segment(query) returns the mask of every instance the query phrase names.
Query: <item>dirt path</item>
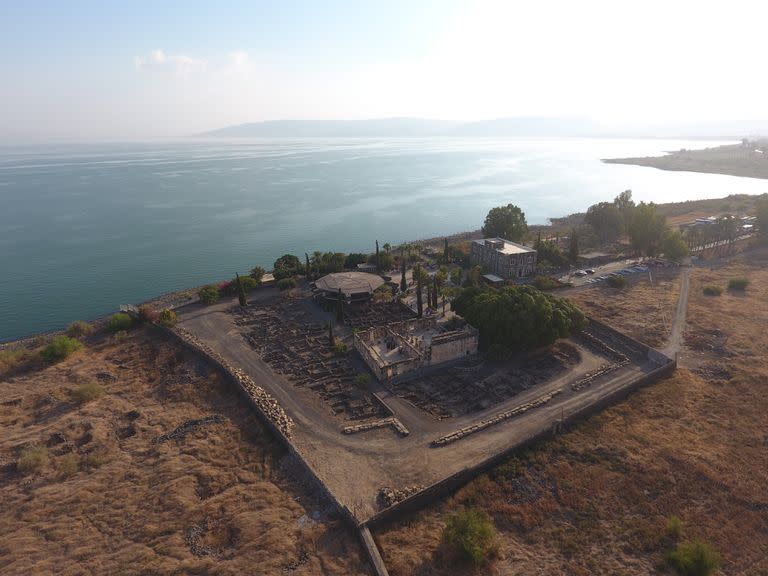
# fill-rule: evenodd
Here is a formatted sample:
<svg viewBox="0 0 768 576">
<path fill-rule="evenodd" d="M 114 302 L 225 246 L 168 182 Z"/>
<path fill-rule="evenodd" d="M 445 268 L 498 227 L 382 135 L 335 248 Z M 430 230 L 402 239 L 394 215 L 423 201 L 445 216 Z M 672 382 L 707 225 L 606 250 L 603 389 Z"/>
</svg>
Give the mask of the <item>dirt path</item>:
<svg viewBox="0 0 768 576">
<path fill-rule="evenodd" d="M 690 267 L 687 266 L 683 268 L 681 276 L 680 292 L 670 335 L 666 345 L 661 351 L 671 358 L 675 358 L 681 349 L 684 343 L 683 337 L 685 328 L 689 289 Z"/>
</svg>

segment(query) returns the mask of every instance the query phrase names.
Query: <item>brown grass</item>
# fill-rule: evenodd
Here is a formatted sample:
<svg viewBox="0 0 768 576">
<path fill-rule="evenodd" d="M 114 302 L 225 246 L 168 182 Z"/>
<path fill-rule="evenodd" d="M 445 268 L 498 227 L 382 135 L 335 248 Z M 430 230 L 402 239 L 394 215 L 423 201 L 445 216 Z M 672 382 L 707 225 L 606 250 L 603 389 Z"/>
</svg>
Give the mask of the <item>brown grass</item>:
<svg viewBox="0 0 768 576">
<path fill-rule="evenodd" d="M 765 489 L 768 466 L 768 358 L 764 352 L 768 347 L 768 269 L 768 254 L 749 254 L 717 270 L 697 269 L 692 270 L 687 338 L 695 342 L 696 350 L 685 350 L 677 373 L 579 425 L 552 441 L 543 443 L 476 480 L 438 506 L 389 527 L 377 535 L 392 576 L 466 574 L 440 562 L 439 542 L 441 531 L 451 512 L 461 506 L 477 506 L 490 514 L 498 530 L 501 558 L 496 567 L 497 574 L 657 574 L 674 542 L 667 527 L 672 515 L 681 518 L 686 539 L 701 539 L 713 545 L 723 556 L 722 574 L 768 574 L 768 494 Z M 726 294 L 716 300 L 702 295 L 703 285 L 720 284 L 737 275 L 752 280 L 745 296 Z"/>
<path fill-rule="evenodd" d="M 326 504 L 307 493 L 283 465 L 284 455 L 228 384 L 216 373 L 172 344 L 139 330 L 118 345 L 107 342 L 43 370 L 0 381 L 0 430 L 0 574 L 33 574 L 363 574 L 367 570 L 356 541 L 329 512 Z M 185 421 L 213 414 L 223 414 L 226 422 L 197 428 L 181 440 L 153 443 L 157 436 L 170 432 Z M 50 460 L 27 477 L 16 470 L 16 461 L 23 447 L 35 445 L 44 446 Z M 79 404 L 70 400 L 70 391 L 80 382 L 99 381 L 106 392 L 97 402 Z"/>
<path fill-rule="evenodd" d="M 679 271 L 676 269 L 660 272 L 653 271 L 653 284 L 647 274 L 635 276 L 626 289 L 611 288 L 603 283 L 590 288 L 566 293 L 567 297 L 581 308 L 586 314 L 611 325 L 619 327 L 629 335 L 652 346 L 658 346 L 664 343 L 669 335 L 680 286 Z"/>
</svg>

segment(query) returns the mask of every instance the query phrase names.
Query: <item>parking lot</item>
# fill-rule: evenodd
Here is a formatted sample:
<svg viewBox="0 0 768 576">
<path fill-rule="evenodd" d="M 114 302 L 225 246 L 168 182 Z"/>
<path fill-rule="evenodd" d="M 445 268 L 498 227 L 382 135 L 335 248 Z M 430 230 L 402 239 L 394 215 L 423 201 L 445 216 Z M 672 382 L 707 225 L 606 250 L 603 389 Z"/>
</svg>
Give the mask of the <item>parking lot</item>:
<svg viewBox="0 0 768 576">
<path fill-rule="evenodd" d="M 575 269 L 570 273 L 559 278 L 561 282 L 571 283 L 575 286 L 581 286 L 594 284 L 598 284 L 607 280 L 609 276 L 623 276 L 629 279 L 642 274 L 652 274 L 654 269 L 674 267 L 678 265 L 662 259 L 651 259 L 647 260 L 631 259 L 627 259 L 609 263 L 602 266 L 597 266 L 593 268 L 586 267 L 581 269 Z"/>
</svg>

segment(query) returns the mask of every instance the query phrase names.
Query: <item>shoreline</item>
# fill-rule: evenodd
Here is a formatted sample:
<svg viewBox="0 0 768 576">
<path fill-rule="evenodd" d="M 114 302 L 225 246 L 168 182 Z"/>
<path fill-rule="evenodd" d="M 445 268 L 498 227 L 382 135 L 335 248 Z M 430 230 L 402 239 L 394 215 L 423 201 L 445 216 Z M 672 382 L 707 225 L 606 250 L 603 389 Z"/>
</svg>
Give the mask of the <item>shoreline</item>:
<svg viewBox="0 0 768 576">
<path fill-rule="evenodd" d="M 602 163 L 632 165 L 655 168 L 668 171 L 678 171 L 714 174 L 757 179 L 768 179 L 768 141 L 758 141 L 731 145 L 727 145 L 699 150 L 682 150 L 670 152 L 663 156 L 616 158 L 602 159 Z"/>
</svg>

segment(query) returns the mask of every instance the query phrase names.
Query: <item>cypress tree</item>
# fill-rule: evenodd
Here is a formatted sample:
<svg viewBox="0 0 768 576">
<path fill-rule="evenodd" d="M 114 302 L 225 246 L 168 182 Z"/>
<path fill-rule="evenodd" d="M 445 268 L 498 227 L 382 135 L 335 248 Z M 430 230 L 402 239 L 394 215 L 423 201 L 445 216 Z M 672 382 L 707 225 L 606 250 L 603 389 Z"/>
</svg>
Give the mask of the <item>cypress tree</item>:
<svg viewBox="0 0 768 576">
<path fill-rule="evenodd" d="M 238 295 L 239 302 L 240 306 L 245 307 L 247 303 L 245 291 L 238 273 L 236 273 L 236 280 Z"/>
<path fill-rule="evenodd" d="M 434 277 L 433 275 L 433 298 L 432 305 L 433 309 L 437 310 L 438 306 L 438 279 L 436 274 Z"/>
<path fill-rule="evenodd" d="M 341 288 L 338 289 L 337 304 L 337 321 L 343 324 L 344 320 L 343 309 L 343 296 Z"/>
<path fill-rule="evenodd" d="M 421 268 L 418 264 L 414 269 L 414 272 L 417 276 L 417 289 L 416 293 L 417 305 L 417 317 L 422 319 L 423 313 L 422 290 L 421 272 Z"/>
<path fill-rule="evenodd" d="M 446 237 L 444 240 L 444 255 L 443 261 L 444 259 L 444 264 L 447 266 L 449 262 L 448 249 L 448 240 Z"/>
<path fill-rule="evenodd" d="M 541 243 L 541 229 L 539 229 L 538 234 L 537 240 L 535 246 L 534 246 L 537 250 L 540 249 Z"/>
<path fill-rule="evenodd" d="M 376 247 L 375 258 L 376 270 L 378 274 L 381 271 L 380 268 L 379 247 L 379 244 L 377 239 L 375 245 Z"/>
<path fill-rule="evenodd" d="M 577 233 L 575 228 L 572 230 L 569 247 L 569 259 L 570 263 L 575 265 L 578 261 L 579 250 L 578 243 Z"/>
<path fill-rule="evenodd" d="M 432 288 L 431 283 L 428 282 L 426 287 L 427 291 L 427 309 L 431 308 L 432 304 Z"/>
<path fill-rule="evenodd" d="M 306 267 L 306 276 L 309 277 L 311 276 L 311 272 L 310 261 L 308 254 L 309 253 L 305 253 Z"/>
<path fill-rule="evenodd" d="M 401 264 L 402 272 L 400 285 L 400 289 L 403 294 L 407 291 L 406 272 L 406 263 L 404 255 L 404 252 L 401 248 Z"/>
<path fill-rule="evenodd" d="M 333 330 L 333 324 L 330 320 L 328 323 L 329 339 L 330 346 L 333 347 L 335 346 L 335 340 Z"/>
</svg>

